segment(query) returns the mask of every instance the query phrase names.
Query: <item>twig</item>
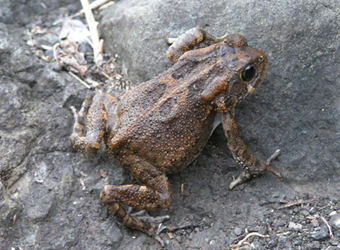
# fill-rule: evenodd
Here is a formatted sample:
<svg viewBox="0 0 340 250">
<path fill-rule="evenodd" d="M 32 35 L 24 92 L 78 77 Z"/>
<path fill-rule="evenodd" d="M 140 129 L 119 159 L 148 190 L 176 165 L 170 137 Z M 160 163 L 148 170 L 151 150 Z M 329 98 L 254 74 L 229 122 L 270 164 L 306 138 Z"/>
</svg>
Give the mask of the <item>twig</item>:
<svg viewBox="0 0 340 250">
<path fill-rule="evenodd" d="M 82 186 L 82 190 L 85 190 L 86 188 L 86 186 L 84 181 L 81 177 L 79 180 Z"/>
<path fill-rule="evenodd" d="M 273 160 L 276 159 L 281 152 L 280 148 L 279 150 L 278 148 L 267 160 L 265 164 L 268 165 L 270 165 Z"/>
<path fill-rule="evenodd" d="M 67 72 L 76 79 L 87 88 L 90 89 L 91 87 L 85 82 L 76 75 L 70 71 Z"/>
<path fill-rule="evenodd" d="M 327 225 L 331 239 L 333 236 L 333 235 L 331 227 L 327 221 L 323 216 L 320 216 L 321 220 Z"/>
<path fill-rule="evenodd" d="M 278 236 L 283 236 L 291 234 L 291 232 L 289 231 L 285 232 L 275 234 Z"/>
<path fill-rule="evenodd" d="M 288 202 L 288 203 L 284 205 L 279 207 L 278 209 L 288 208 L 294 206 L 306 204 L 313 203 L 317 202 L 317 200 L 307 200 L 309 201 L 294 202 Z"/>
<path fill-rule="evenodd" d="M 91 10 L 94 9 L 95 9 L 105 4 L 111 0 L 97 0 L 95 1 L 90 4 L 89 5 Z M 83 9 L 79 11 L 81 12 L 79 13 L 84 14 L 85 12 L 85 10 Z"/>
<path fill-rule="evenodd" d="M 255 236 L 256 236 L 264 238 L 269 238 L 269 235 L 264 235 L 256 232 L 252 232 L 252 233 L 247 234 L 243 239 L 238 242 L 239 243 L 229 245 L 229 248 L 233 250 L 237 250 L 244 244 L 248 244 L 249 246 L 249 243 L 245 241 L 250 237 Z"/>
<path fill-rule="evenodd" d="M 91 36 L 92 41 L 92 45 L 94 52 L 94 60 L 97 66 L 99 67 L 102 61 L 103 40 L 100 40 L 99 37 L 97 27 L 98 23 L 95 20 L 89 4 L 88 0 L 81 0 L 81 4 L 82 4 L 85 15 L 89 28 Z"/>
<path fill-rule="evenodd" d="M 115 2 L 107 0 L 97 0 L 93 2 L 90 5 L 91 10 L 99 8 L 99 10 L 102 10 L 108 7 L 113 5 Z M 84 9 L 81 9 L 81 10 L 74 14 L 69 16 L 68 18 L 72 19 L 76 17 L 78 17 L 84 14 L 86 14 L 85 13 Z M 54 22 L 53 25 L 56 25 L 63 21 L 63 19 L 61 19 Z"/>
</svg>

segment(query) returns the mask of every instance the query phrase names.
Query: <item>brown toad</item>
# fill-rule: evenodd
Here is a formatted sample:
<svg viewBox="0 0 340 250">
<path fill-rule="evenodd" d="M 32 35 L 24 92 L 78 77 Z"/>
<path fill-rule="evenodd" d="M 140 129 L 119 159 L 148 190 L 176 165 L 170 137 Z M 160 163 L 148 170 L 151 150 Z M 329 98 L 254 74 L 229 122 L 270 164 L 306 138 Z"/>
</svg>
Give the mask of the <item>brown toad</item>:
<svg viewBox="0 0 340 250">
<path fill-rule="evenodd" d="M 215 38 L 203 30 L 195 28 L 178 38 L 167 52 L 168 58 L 176 64 L 155 78 L 139 85 L 121 97 L 119 101 L 113 96 L 103 93 L 95 94 L 90 107 L 90 97 L 86 98 L 79 113 L 73 108 L 75 123 L 70 141 L 73 146 L 85 152 L 94 152 L 101 148 L 103 139 L 110 153 L 141 185 L 107 185 L 101 193 L 101 199 L 117 220 L 127 226 L 141 230 L 155 236 L 157 225 L 128 214 L 120 204 L 124 204 L 137 209 L 149 210 L 169 207 L 171 200 L 171 191 L 167 174 L 181 171 L 197 157 L 218 124 L 222 123 L 229 147 L 235 159 L 244 169 L 238 178 L 230 184 L 230 188 L 264 171 L 276 172 L 268 164 L 261 164 L 247 148 L 239 136 L 237 126 L 234 119 L 234 107 L 253 92 L 260 84 L 264 77 L 267 67 L 267 58 L 263 52 L 248 46 L 246 38 L 239 34 L 228 35 L 222 38 Z M 87 131 L 84 135 L 85 115 Z"/>
</svg>

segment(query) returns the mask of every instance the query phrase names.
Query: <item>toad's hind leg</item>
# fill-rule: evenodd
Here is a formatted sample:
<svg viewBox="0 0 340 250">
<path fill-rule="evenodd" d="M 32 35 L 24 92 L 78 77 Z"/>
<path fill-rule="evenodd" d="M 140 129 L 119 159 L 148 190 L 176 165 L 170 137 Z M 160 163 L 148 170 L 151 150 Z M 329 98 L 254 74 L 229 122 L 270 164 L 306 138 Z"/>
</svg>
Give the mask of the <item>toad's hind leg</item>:
<svg viewBox="0 0 340 250">
<path fill-rule="evenodd" d="M 134 158 L 130 162 L 131 165 L 125 166 L 131 174 L 141 185 L 124 185 L 120 186 L 114 185 L 107 185 L 101 193 L 101 200 L 120 223 L 124 224 L 125 226 L 141 230 L 151 235 L 161 242 L 156 236 L 159 223 L 150 221 L 136 217 L 127 213 L 121 204 L 124 204 L 133 208 L 143 210 L 150 210 L 158 208 L 165 208 L 169 206 L 171 201 L 171 196 L 170 185 L 167 176 L 149 163 L 143 161 L 143 160 Z"/>
<path fill-rule="evenodd" d="M 115 98 L 107 94 L 98 94 L 94 96 L 93 101 L 90 107 L 91 98 L 91 94 L 88 94 L 79 112 L 73 107 L 71 107 L 74 117 L 75 121 L 72 133 L 69 140 L 70 144 L 74 147 L 83 152 L 91 153 L 96 151 L 100 149 L 103 137 L 106 131 L 107 114 L 107 110 L 112 104 L 116 103 Z M 84 131 L 85 121 L 86 119 L 86 137 Z"/>
</svg>

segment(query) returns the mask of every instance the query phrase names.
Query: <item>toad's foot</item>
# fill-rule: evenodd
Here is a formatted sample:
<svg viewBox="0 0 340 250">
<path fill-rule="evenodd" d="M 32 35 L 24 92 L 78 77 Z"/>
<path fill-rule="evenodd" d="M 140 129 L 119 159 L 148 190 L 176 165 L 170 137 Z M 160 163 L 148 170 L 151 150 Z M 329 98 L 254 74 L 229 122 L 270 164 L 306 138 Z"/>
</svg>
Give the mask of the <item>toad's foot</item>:
<svg viewBox="0 0 340 250">
<path fill-rule="evenodd" d="M 168 232 L 172 233 L 178 230 L 191 228 L 192 229 L 202 226 L 202 224 L 196 224 L 190 223 L 179 226 L 163 226 L 162 223 L 160 223 L 156 232 L 156 234 L 152 235 L 150 236 L 152 236 L 160 243 L 163 248 L 164 246 L 164 242 L 160 236 L 159 235 L 163 232 Z"/>
<path fill-rule="evenodd" d="M 170 219 L 170 216 L 168 215 L 154 217 L 150 216 L 146 215 L 148 216 L 143 215 L 145 216 L 139 216 L 134 213 L 133 215 L 137 217 L 138 219 L 142 220 L 151 224 L 156 224 L 158 225 Z"/>
<path fill-rule="evenodd" d="M 146 223 L 149 223 L 151 228 L 150 229 L 147 233 L 160 243 L 163 248 L 165 244 L 163 240 L 159 235 L 164 232 L 174 232 L 178 230 L 192 228 L 192 229 L 198 227 L 202 226 L 202 224 L 196 224 L 190 223 L 178 226 L 163 226 L 163 222 L 169 220 L 171 216 L 167 215 L 154 217 L 147 215 L 149 214 L 145 215 L 145 210 L 141 211 L 140 212 L 144 215 L 142 216 L 138 216 L 139 212 L 137 213 L 133 213 L 134 216 Z"/>
<path fill-rule="evenodd" d="M 232 189 L 236 186 L 241 184 L 255 176 L 260 173 L 265 171 L 270 172 L 279 177 L 280 179 L 283 176 L 272 167 L 270 165 L 273 160 L 275 160 L 280 153 L 281 152 L 280 149 L 277 149 L 266 161 L 264 164 L 261 164 L 261 168 L 259 173 L 259 171 L 253 172 L 248 169 L 243 170 L 239 176 L 233 181 L 230 183 L 229 188 L 230 189 Z"/>
<path fill-rule="evenodd" d="M 75 121 L 75 126 L 79 124 L 83 127 L 85 126 L 85 122 L 86 116 L 88 112 L 89 107 L 90 107 L 92 96 L 91 92 L 88 92 L 86 96 L 86 98 L 82 104 L 82 106 L 79 112 L 77 112 L 76 108 L 73 106 L 71 106 L 71 108 Z"/>
<path fill-rule="evenodd" d="M 163 231 L 170 232 L 174 232 L 178 230 L 190 228 L 194 228 L 202 226 L 204 224 L 199 224 L 187 223 L 189 224 L 185 224 L 180 226 L 172 226 L 170 227 L 166 226 L 162 226 L 160 223 L 159 229 L 158 227 L 157 234 L 159 234 L 163 232 Z"/>
<path fill-rule="evenodd" d="M 151 224 L 150 225 L 150 229 L 147 233 L 151 236 L 156 240 L 164 247 L 164 242 L 159 235 L 164 232 L 174 232 L 178 230 L 191 228 L 191 229 L 202 226 L 203 224 L 204 223 L 200 224 L 188 223 L 183 225 L 177 226 L 164 226 L 163 223 L 164 222 L 170 219 L 170 216 L 168 215 L 153 217 L 149 215 L 148 214 L 146 210 L 143 210 L 129 214 L 133 216 L 134 216 L 145 223 Z"/>
<path fill-rule="evenodd" d="M 144 223 L 147 224 L 151 225 L 150 226 L 149 230 L 145 232 L 147 233 L 157 241 L 163 248 L 165 245 L 165 244 L 163 240 L 159 235 L 163 230 L 164 227 L 162 225 L 163 222 L 170 219 L 169 215 L 153 217 L 148 215 L 144 216 L 139 216 L 135 214 L 134 215 L 134 216 Z"/>
</svg>

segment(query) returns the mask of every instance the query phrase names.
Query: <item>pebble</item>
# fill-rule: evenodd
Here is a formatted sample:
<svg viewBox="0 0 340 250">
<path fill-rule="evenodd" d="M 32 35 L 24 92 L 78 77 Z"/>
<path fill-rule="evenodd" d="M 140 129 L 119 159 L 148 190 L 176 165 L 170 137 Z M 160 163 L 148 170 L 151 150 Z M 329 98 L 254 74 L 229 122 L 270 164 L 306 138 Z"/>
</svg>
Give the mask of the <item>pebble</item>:
<svg viewBox="0 0 340 250">
<path fill-rule="evenodd" d="M 318 241 L 314 241 L 309 244 L 308 249 L 313 250 L 317 250 L 321 249 L 321 243 Z"/>
<path fill-rule="evenodd" d="M 336 211 L 332 211 L 329 215 L 329 216 L 333 216 L 337 214 L 337 212 Z"/>
<path fill-rule="evenodd" d="M 239 248 L 241 250 L 254 250 L 252 249 L 254 248 L 249 245 L 245 245 Z"/>
<path fill-rule="evenodd" d="M 277 247 L 277 242 L 273 240 L 270 240 L 268 243 L 268 247 L 271 249 Z"/>
<path fill-rule="evenodd" d="M 194 238 L 194 234 L 190 233 L 191 234 L 187 234 L 187 238 L 189 239 L 193 239 Z"/>
<path fill-rule="evenodd" d="M 297 239 L 293 241 L 293 244 L 296 246 L 301 246 L 302 244 L 302 240 L 301 239 Z"/>
<path fill-rule="evenodd" d="M 332 240 L 328 243 L 330 243 L 330 245 L 334 246 L 338 246 L 339 245 L 340 247 L 339 242 L 338 240 Z"/>
<path fill-rule="evenodd" d="M 238 227 L 235 227 L 234 229 L 234 233 L 236 236 L 240 236 L 242 233 L 242 229 Z"/>
<path fill-rule="evenodd" d="M 250 227 L 248 228 L 248 232 L 257 232 L 261 234 L 265 234 L 265 228 L 260 226 L 253 226 L 255 227 Z"/>
<path fill-rule="evenodd" d="M 340 229 L 340 214 L 335 214 L 331 216 L 329 223 L 332 227 L 339 229 Z"/>
<path fill-rule="evenodd" d="M 251 249 L 262 249 L 263 248 L 262 244 L 258 241 L 257 242 L 256 240 L 252 242 L 252 243 L 253 248 Z"/>
<path fill-rule="evenodd" d="M 312 226 L 315 227 L 319 227 L 320 226 L 319 221 L 315 218 L 314 217 L 311 221 Z"/>
<path fill-rule="evenodd" d="M 316 208 L 315 207 L 311 207 L 309 211 L 310 214 L 315 214 L 316 210 Z"/>
<path fill-rule="evenodd" d="M 312 236 L 315 240 L 322 241 L 328 239 L 330 235 L 329 236 L 329 231 L 327 226 L 325 225 L 321 227 L 320 230 L 317 231 L 312 234 Z"/>
<path fill-rule="evenodd" d="M 301 230 L 303 226 L 301 224 L 293 222 L 289 222 L 288 228 L 296 230 Z"/>
<path fill-rule="evenodd" d="M 305 210 L 303 210 L 300 212 L 304 217 L 305 215 L 305 217 L 310 215 L 309 211 Z"/>
<path fill-rule="evenodd" d="M 277 227 L 284 227 L 286 223 L 284 220 L 279 220 L 281 221 L 278 221 L 275 223 Z"/>
</svg>

